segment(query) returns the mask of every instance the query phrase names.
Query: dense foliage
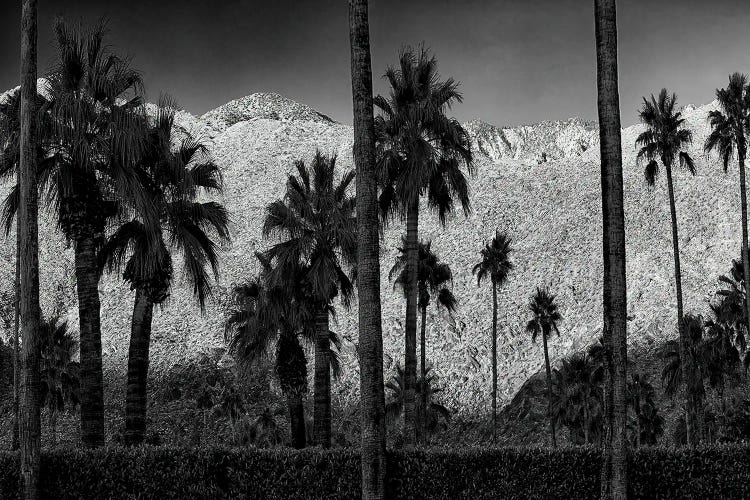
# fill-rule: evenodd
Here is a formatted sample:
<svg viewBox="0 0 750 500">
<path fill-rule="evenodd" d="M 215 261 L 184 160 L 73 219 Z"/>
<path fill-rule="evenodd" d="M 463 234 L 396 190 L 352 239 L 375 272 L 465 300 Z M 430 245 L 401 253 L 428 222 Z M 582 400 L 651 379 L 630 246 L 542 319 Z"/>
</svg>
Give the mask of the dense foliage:
<svg viewBox="0 0 750 500">
<path fill-rule="evenodd" d="M 63 500 L 73 498 L 244 498 L 295 499 L 307 498 L 313 490 L 318 498 L 343 499 L 360 498 L 359 453 L 353 450 L 270 450 L 206 448 L 187 449 L 139 447 L 134 449 L 82 450 L 60 450 L 43 454 L 44 497 Z M 388 453 L 387 488 L 391 498 L 578 498 L 599 498 L 600 451 L 587 447 L 554 450 L 503 448 L 469 449 L 456 451 L 426 450 Z M 750 447 L 734 445 L 694 449 L 644 448 L 630 456 L 630 498 L 747 498 L 750 492 Z M 16 454 L 0 454 L 0 497 L 13 498 L 16 492 L 19 468 Z"/>
</svg>

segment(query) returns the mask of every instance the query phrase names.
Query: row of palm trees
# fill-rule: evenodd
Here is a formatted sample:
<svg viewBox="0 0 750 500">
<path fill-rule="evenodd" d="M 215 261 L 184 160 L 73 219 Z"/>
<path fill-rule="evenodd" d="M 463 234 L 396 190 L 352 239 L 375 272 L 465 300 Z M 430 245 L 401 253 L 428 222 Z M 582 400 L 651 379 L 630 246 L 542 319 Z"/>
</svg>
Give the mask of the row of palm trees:
<svg viewBox="0 0 750 500">
<path fill-rule="evenodd" d="M 221 191 L 221 176 L 203 144 L 186 135 L 179 137 L 173 133 L 175 102 L 162 97 L 155 117 L 149 117 L 143 104 L 143 82 L 128 60 L 116 56 L 106 45 L 104 24 L 88 29 L 71 26 L 59 18 L 54 25 L 59 59 L 31 103 L 36 125 L 34 156 L 38 184 L 35 190 L 74 250 L 76 285 L 79 305 L 81 441 L 88 448 L 104 445 L 104 409 L 99 282 L 104 272 L 119 272 L 135 292 L 128 362 L 128 381 L 125 411 L 125 443 L 142 443 L 146 425 L 148 359 L 153 309 L 167 298 L 174 282 L 173 255 L 180 254 L 184 274 L 201 308 L 211 291 L 212 274 L 218 273 L 218 247 L 229 240 L 228 215 L 221 203 L 198 200 Z M 12 93 L 0 106 L 0 124 L 3 140 L 0 161 L 0 178 L 7 179 L 21 172 L 23 93 Z M 9 230 L 18 211 L 18 233 L 24 232 L 23 196 L 19 181 L 3 204 L 4 225 Z M 20 247 L 19 269 L 23 269 L 24 250 Z M 23 338 L 24 353 L 33 339 Z M 25 405 L 32 404 L 27 395 Z"/>
</svg>

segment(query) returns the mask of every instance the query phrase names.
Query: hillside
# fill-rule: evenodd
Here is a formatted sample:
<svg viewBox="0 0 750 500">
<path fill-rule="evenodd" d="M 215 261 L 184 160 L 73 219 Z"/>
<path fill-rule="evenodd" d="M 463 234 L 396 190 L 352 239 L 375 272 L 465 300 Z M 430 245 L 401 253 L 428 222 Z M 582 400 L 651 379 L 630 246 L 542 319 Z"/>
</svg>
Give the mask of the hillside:
<svg viewBox="0 0 750 500">
<path fill-rule="evenodd" d="M 509 400 L 520 386 L 542 366 L 541 346 L 532 344 L 523 329 L 528 316 L 526 306 L 535 286 L 549 284 L 558 297 L 564 319 L 560 326 L 562 337 L 551 340 L 551 355 L 556 358 L 584 347 L 601 333 L 601 216 L 597 124 L 573 119 L 518 127 L 496 127 L 476 120 L 467 124 L 475 148 L 477 173 L 471 180 L 473 211 L 466 219 L 461 213 L 450 218 L 444 230 L 426 211 L 420 221 L 421 237 L 433 240 L 433 248 L 453 269 L 459 308 L 454 321 L 432 308 L 428 313 L 428 359 L 434 361 L 448 406 L 467 416 L 489 409 L 490 372 L 488 355 L 491 326 L 491 290 L 487 284 L 478 289 L 471 270 L 484 243 L 498 227 L 513 235 L 515 270 L 500 293 L 499 364 L 501 403 Z M 168 303 L 154 314 L 152 370 L 156 375 L 180 360 L 223 346 L 223 320 L 232 287 L 258 271 L 252 252 L 269 245 L 259 237 L 264 205 L 283 194 L 285 177 L 292 170 L 294 160 L 309 158 L 316 149 L 338 153 L 340 168 L 352 168 L 352 129 L 306 106 L 274 94 L 253 94 L 215 109 L 199 118 L 182 111 L 176 124 L 206 140 L 223 172 L 225 187 L 223 200 L 231 213 L 233 244 L 222 252 L 221 278 L 203 316 L 185 288 L 176 286 Z M 694 179 L 681 172 L 675 177 L 683 266 L 686 311 L 703 311 L 717 286 L 717 277 L 739 253 L 739 201 L 735 168 L 725 175 L 718 161 L 702 154 L 709 105 L 684 109 L 696 141 L 692 153 L 700 171 Z M 623 129 L 627 248 L 629 344 L 643 348 L 673 335 L 674 294 L 668 208 L 663 178 L 655 189 L 647 189 L 641 168 L 634 165 L 634 142 L 639 126 Z M 62 304 L 75 325 L 77 317 L 72 271 L 72 253 L 47 217 L 42 226 L 41 285 L 45 311 Z M 115 276 L 103 279 L 101 286 L 105 368 L 124 372 L 133 293 Z M 402 358 L 404 302 L 386 280 L 403 226 L 395 223 L 385 233 L 381 261 L 386 373 Z M 338 401 L 352 401 L 358 391 L 356 314 L 339 308 L 336 329 L 344 338 L 345 374 L 333 388 Z M 0 252 L 0 291 L 12 289 L 14 238 L 12 234 Z"/>
</svg>

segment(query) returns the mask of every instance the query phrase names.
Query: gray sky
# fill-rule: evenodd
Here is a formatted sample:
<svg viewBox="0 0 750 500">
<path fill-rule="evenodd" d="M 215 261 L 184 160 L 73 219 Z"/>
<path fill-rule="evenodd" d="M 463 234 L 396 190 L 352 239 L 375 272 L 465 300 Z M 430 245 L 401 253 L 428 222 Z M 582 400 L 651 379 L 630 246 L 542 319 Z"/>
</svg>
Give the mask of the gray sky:
<svg viewBox="0 0 750 500">
<path fill-rule="evenodd" d="M 309 105 L 342 122 L 351 123 L 351 99 L 346 0 L 124 0 L 120 1 L 84 0 L 40 0 L 40 69 L 50 68 L 55 59 L 50 27 L 55 14 L 63 14 L 68 20 L 92 22 L 105 15 L 109 20 L 111 43 L 118 53 L 133 55 L 134 65 L 143 71 L 150 99 L 155 100 L 161 91 L 171 93 L 185 109 L 199 115 L 234 98 L 260 91 L 274 91 Z M 460 80 L 465 101 L 453 110 L 458 119 L 480 118 L 498 125 L 512 125 L 575 116 L 594 119 L 596 112 L 593 4 L 592 0 L 370 0 L 373 67 L 376 94 L 388 91 L 381 77 L 387 65 L 395 63 L 400 46 L 424 42 L 438 56 L 440 73 Z M 623 124 L 634 124 L 640 98 L 665 86 L 677 93 L 681 104 L 702 104 L 713 99 L 715 87 L 724 86 L 730 71 L 750 72 L 750 14 L 741 0 L 620 0 L 618 4 L 620 56 L 620 87 Z M 2 0 L 0 7 L 0 89 L 17 85 L 19 61 L 20 1 Z"/>
</svg>

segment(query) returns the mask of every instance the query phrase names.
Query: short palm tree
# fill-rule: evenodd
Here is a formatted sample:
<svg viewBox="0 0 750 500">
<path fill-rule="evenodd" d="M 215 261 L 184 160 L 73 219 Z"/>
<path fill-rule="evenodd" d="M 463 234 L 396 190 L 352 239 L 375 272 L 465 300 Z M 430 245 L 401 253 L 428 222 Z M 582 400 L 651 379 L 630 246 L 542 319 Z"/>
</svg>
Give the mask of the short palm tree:
<svg viewBox="0 0 750 500">
<path fill-rule="evenodd" d="M 510 260 L 510 254 L 513 250 L 511 246 L 511 238 L 497 230 L 495 236 L 481 251 L 481 261 L 474 266 L 472 271 L 477 277 L 477 283 L 480 287 L 482 279 L 489 278 L 492 285 L 493 303 L 492 336 L 491 344 L 492 388 L 492 429 L 493 443 L 496 439 L 497 415 L 497 330 L 498 310 L 497 289 L 506 282 L 509 273 L 513 268 L 513 264 Z"/>
<path fill-rule="evenodd" d="M 436 377 L 430 366 L 428 366 L 424 378 L 420 377 L 417 382 L 417 392 L 420 396 L 426 395 L 417 399 L 420 406 L 426 401 L 426 406 L 417 412 L 424 416 L 424 433 L 432 433 L 451 421 L 450 409 L 436 401 L 434 395 L 439 393 L 443 390 L 435 385 Z M 395 422 L 404 410 L 404 372 L 400 365 L 396 366 L 396 372 L 384 386 L 391 390 L 391 400 L 386 405 L 386 418 L 391 422 Z"/>
<path fill-rule="evenodd" d="M 334 298 L 339 294 L 345 307 L 349 307 L 354 285 L 344 269 L 356 265 L 357 236 L 356 232 L 355 197 L 349 192 L 355 171 L 348 171 L 336 182 L 336 156 L 326 156 L 318 151 L 308 167 L 302 160 L 295 163 L 296 174 L 289 175 L 284 199 L 277 200 L 267 206 L 263 230 L 264 237 L 275 237 L 279 240 L 264 255 L 274 266 L 269 275 L 271 285 L 289 289 L 296 278 L 296 269 L 301 269 L 303 291 L 315 305 L 314 321 L 316 326 L 314 394 L 314 442 L 320 446 L 331 447 L 331 403 L 330 334 L 329 319 Z"/>
<path fill-rule="evenodd" d="M 554 417 L 568 427 L 571 431 L 582 432 L 585 444 L 594 443 L 601 432 L 603 421 L 603 397 L 604 367 L 591 356 L 585 353 L 576 353 L 571 356 L 562 360 L 561 366 L 553 371 L 553 394 L 554 398 L 553 411 Z"/>
<path fill-rule="evenodd" d="M 715 90 L 720 109 L 709 112 L 708 118 L 711 130 L 705 142 L 704 148 L 706 152 L 716 151 L 722 159 L 725 172 L 727 171 L 729 163 L 735 155 L 738 159 L 740 191 L 742 240 L 741 245 L 743 272 L 743 276 L 750 276 L 750 258 L 748 254 L 748 213 L 745 162 L 747 151 L 747 142 L 750 129 L 750 88 L 746 75 L 734 72 L 729 78 L 729 83 L 726 88 Z M 750 332 L 750 294 L 745 294 L 745 311 L 746 331 Z"/>
<path fill-rule="evenodd" d="M 553 405 L 552 380 L 548 349 L 548 338 L 553 331 L 560 335 L 558 324 L 562 319 L 555 301 L 555 296 L 546 288 L 537 287 L 536 292 L 532 297 L 529 304 L 529 308 L 533 316 L 527 323 L 526 329 L 532 336 L 532 342 L 535 342 L 538 336 L 542 335 L 547 386 L 548 404 L 548 415 L 550 427 L 551 438 L 553 447 L 557 446 L 555 427 L 555 422 L 553 416 Z"/>
<path fill-rule="evenodd" d="M 153 123 L 146 128 L 147 141 L 137 167 L 139 175 L 156 208 L 145 213 L 137 213 L 135 217 L 122 223 L 98 251 L 98 260 L 102 269 L 106 266 L 110 271 L 124 269 L 123 277 L 135 291 L 128 362 L 128 377 L 125 416 L 124 444 L 137 445 L 143 441 L 146 429 L 147 385 L 150 341 L 154 306 L 163 303 L 169 295 L 173 280 L 173 253 L 180 253 L 184 274 L 201 308 L 211 291 L 210 273 L 217 277 L 219 264 L 218 243 L 229 242 L 228 215 L 224 206 L 214 201 L 197 201 L 201 195 L 221 192 L 221 176 L 218 166 L 212 162 L 204 145 L 187 135 L 178 142 L 173 135 L 175 105 L 167 99 L 162 101 Z M 171 148 L 173 143 L 180 144 L 176 149 Z"/>
<path fill-rule="evenodd" d="M 457 300 L 449 287 L 452 282 L 452 273 L 450 268 L 447 264 L 440 261 L 438 256 L 432 250 L 430 241 L 426 242 L 419 241 L 418 277 L 417 281 L 419 294 L 418 308 L 421 313 L 420 351 L 420 375 L 422 380 L 426 380 L 426 315 L 427 309 L 434 296 L 437 306 L 442 306 L 452 315 L 457 306 Z M 399 254 L 389 274 L 389 279 L 395 279 L 394 286 L 400 286 L 406 295 L 406 285 L 409 281 L 407 266 L 406 238 L 402 238 L 402 247 L 398 248 Z M 422 400 L 422 408 L 427 408 L 427 394 L 424 390 L 421 394 Z M 421 415 L 420 424 L 424 429 L 426 415 Z"/>
<path fill-rule="evenodd" d="M 264 260 L 262 255 L 257 255 L 264 269 L 261 275 L 248 283 L 234 288 L 235 306 L 226 323 L 226 333 L 231 351 L 244 363 L 250 363 L 267 355 L 275 343 L 275 369 L 282 391 L 287 399 L 290 423 L 291 443 L 294 448 L 304 448 L 306 442 L 303 398 L 307 392 L 307 362 L 299 337 L 311 331 L 303 325 L 309 324 L 312 311 L 308 310 L 306 301 L 301 301 L 295 295 L 295 291 L 270 286 L 266 279 L 271 264 Z"/>
<path fill-rule="evenodd" d="M 658 438 L 663 432 L 663 419 L 659 414 L 658 409 L 654 401 L 655 395 L 655 391 L 653 387 L 646 377 L 640 374 L 636 373 L 632 375 L 627 387 L 627 397 L 629 407 L 633 409 L 632 426 L 633 430 L 632 441 L 636 448 L 644 444 L 651 445 L 655 445 Z"/>
<path fill-rule="evenodd" d="M 466 214 L 470 211 L 469 188 L 463 169 L 472 174 L 474 170 L 469 136 L 457 120 L 446 115 L 452 104 L 461 101 L 458 85 L 452 78 L 442 81 L 437 71 L 437 60 L 422 49 L 417 53 L 407 48 L 400 55 L 398 68 L 390 67 L 385 74 L 391 88 L 389 97 L 378 96 L 373 100 L 380 113 L 375 119 L 376 151 L 381 191 L 379 203 L 384 223 L 395 216 L 406 220 L 406 247 L 408 258 L 407 267 L 416 271 L 418 264 L 418 228 L 420 199 L 426 196 L 429 207 L 437 212 L 441 223 L 445 224 L 449 213 L 453 211 L 457 199 Z M 418 301 L 417 272 L 410 272 L 411 280 L 406 286 L 404 412 L 406 445 L 412 444 L 417 436 L 415 408 L 416 356 L 416 332 Z"/>
<path fill-rule="evenodd" d="M 80 364 L 73 360 L 78 351 L 78 342 L 68 330 L 68 322 L 55 315 L 42 323 L 40 331 L 41 344 L 40 348 L 41 358 L 40 371 L 41 379 L 40 394 L 42 407 L 47 409 L 53 446 L 56 444 L 56 428 L 57 418 L 60 412 L 76 407 L 79 402 L 80 381 L 79 376 Z"/>
<path fill-rule="evenodd" d="M 665 385 L 666 395 L 673 396 L 684 383 L 688 410 L 686 422 L 691 421 L 693 425 L 692 429 L 688 427 L 687 444 L 695 446 L 703 437 L 703 411 L 705 392 L 703 380 L 707 373 L 707 352 L 705 348 L 705 322 L 701 315 L 685 314 L 684 323 L 686 341 L 684 351 L 679 344 L 672 341 L 666 343 L 662 350 L 662 356 L 665 361 L 665 365 L 662 371 L 662 380 Z M 685 364 L 683 360 L 688 360 L 689 371 L 684 369 Z"/>
<path fill-rule="evenodd" d="M 647 129 L 636 138 L 636 147 L 640 148 L 637 155 L 637 162 L 648 161 L 645 170 L 645 177 L 649 186 L 654 186 L 659 172 L 659 163 L 663 165 L 666 173 L 671 222 L 674 266 L 677 300 L 677 322 L 681 351 L 685 357 L 686 344 L 683 320 L 682 280 L 680 262 L 678 229 L 672 170 L 676 162 L 694 176 L 696 172 L 693 160 L 684 149 L 692 142 L 692 132 L 683 126 L 685 121 L 680 112 L 676 110 L 676 94 L 669 95 L 664 87 L 656 98 L 652 93 L 650 100 L 645 98 L 639 116 Z M 697 423 L 690 419 L 696 414 L 687 403 L 686 407 L 689 442 L 694 437 L 691 430 Z M 686 374 L 690 369 L 687 362 L 681 365 Z"/>
</svg>

